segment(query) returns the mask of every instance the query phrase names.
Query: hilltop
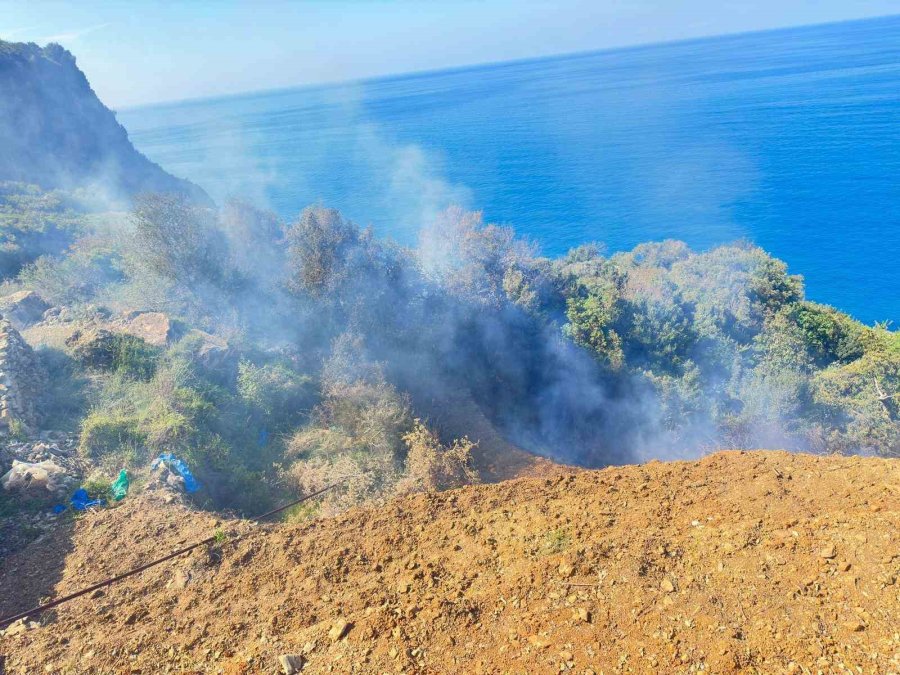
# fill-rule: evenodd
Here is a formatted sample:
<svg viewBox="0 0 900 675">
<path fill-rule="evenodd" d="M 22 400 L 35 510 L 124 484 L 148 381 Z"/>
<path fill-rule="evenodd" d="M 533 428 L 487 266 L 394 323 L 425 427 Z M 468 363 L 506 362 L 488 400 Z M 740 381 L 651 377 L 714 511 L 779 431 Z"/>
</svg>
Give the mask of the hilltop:
<svg viewBox="0 0 900 675">
<path fill-rule="evenodd" d="M 277 673 L 280 654 L 302 655 L 303 672 L 512 673 L 693 672 L 896 672 L 900 666 L 900 617 L 899 466 L 895 460 L 812 456 L 769 451 L 716 453 L 697 462 L 652 463 L 541 479 L 532 478 L 397 499 L 378 509 L 360 508 L 300 525 L 259 525 L 217 517 L 145 496 L 56 529 L 0 566 L 0 613 L 23 608 L 38 598 L 69 592 L 209 534 L 217 527 L 239 539 L 184 557 L 58 609 L 39 626 L 0 639 L 8 672 Z"/>
<path fill-rule="evenodd" d="M 13 43 L 0 41 L 0 148 L 0 181 L 13 181 L 39 185 L 44 189 L 81 187 L 100 190 L 107 198 L 129 197 L 141 192 L 162 192 L 183 194 L 203 203 L 210 203 L 209 198 L 200 187 L 170 175 L 135 149 L 113 113 L 97 97 L 72 54 L 60 45 L 52 43 L 42 48 L 32 43 Z"/>
</svg>

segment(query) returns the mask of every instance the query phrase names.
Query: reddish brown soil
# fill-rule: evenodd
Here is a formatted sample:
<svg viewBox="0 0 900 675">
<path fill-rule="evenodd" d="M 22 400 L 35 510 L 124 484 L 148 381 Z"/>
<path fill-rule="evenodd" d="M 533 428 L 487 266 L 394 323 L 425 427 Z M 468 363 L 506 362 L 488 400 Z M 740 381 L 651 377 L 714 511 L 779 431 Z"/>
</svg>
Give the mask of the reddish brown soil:
<svg viewBox="0 0 900 675">
<path fill-rule="evenodd" d="M 542 479 L 534 478 L 401 499 L 375 511 L 362 509 L 296 526 L 224 522 L 224 528 L 247 536 L 160 566 L 113 587 L 100 597 L 77 599 L 43 618 L 44 624 L 0 639 L 8 673 L 277 673 L 279 654 L 304 654 L 304 673 L 520 673 L 707 672 L 900 673 L 900 462 L 889 460 L 794 455 L 781 452 L 728 452 L 691 463 L 653 463 Z M 21 608 L 39 596 L 66 593 L 212 532 L 216 517 L 141 497 L 88 517 L 31 545 L 0 567 L 0 614 Z"/>
</svg>

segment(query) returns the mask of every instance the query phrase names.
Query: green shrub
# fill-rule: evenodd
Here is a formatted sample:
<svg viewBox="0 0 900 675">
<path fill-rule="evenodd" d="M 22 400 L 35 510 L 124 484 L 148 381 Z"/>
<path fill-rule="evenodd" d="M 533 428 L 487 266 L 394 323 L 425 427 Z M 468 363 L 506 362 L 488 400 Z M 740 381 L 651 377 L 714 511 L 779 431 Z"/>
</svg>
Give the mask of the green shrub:
<svg viewBox="0 0 900 675">
<path fill-rule="evenodd" d="M 148 380 L 154 375 L 160 355 L 160 349 L 150 345 L 140 338 L 130 335 L 123 334 L 114 336 L 112 344 L 112 361 L 111 366 L 114 371 L 141 380 Z"/>
<path fill-rule="evenodd" d="M 90 412 L 82 422 L 79 440 L 79 453 L 94 460 L 102 460 L 108 458 L 120 458 L 130 464 L 136 463 L 143 453 L 141 451 L 145 443 L 145 436 L 139 428 L 136 417 L 117 412 L 95 409 Z"/>
<path fill-rule="evenodd" d="M 825 367 L 836 361 L 842 363 L 848 363 L 861 357 L 865 351 L 865 342 L 869 329 L 842 313 L 830 307 L 809 302 L 800 302 L 788 306 L 786 310 L 791 320 L 795 322 L 802 334 L 807 351 L 815 364 L 819 367 Z"/>
<path fill-rule="evenodd" d="M 316 401 L 316 396 L 312 378 L 291 369 L 282 363 L 275 363 L 258 366 L 248 361 L 244 360 L 239 363 L 237 383 L 237 390 L 242 399 L 261 414 L 265 422 L 273 428 L 290 428 L 310 412 Z"/>
<path fill-rule="evenodd" d="M 19 419 L 15 418 L 10 418 L 8 424 L 8 433 L 11 440 L 20 442 L 28 440 L 28 434 L 26 424 Z"/>
<path fill-rule="evenodd" d="M 82 483 L 82 487 L 86 490 L 89 496 L 92 500 L 101 499 L 108 501 L 112 501 L 112 481 L 104 475 L 99 473 L 95 473 L 90 476 Z"/>
<path fill-rule="evenodd" d="M 23 287 L 37 291 L 46 300 L 55 305 L 70 305 L 92 301 L 108 285 L 121 282 L 124 278 L 119 254 L 106 239 L 95 237 L 86 237 L 75 243 L 64 256 L 42 256 L 23 268 L 19 274 L 18 278 Z"/>
<path fill-rule="evenodd" d="M 149 380 L 155 373 L 161 350 L 132 335 L 116 333 L 103 329 L 97 329 L 75 334 L 67 341 L 74 359 L 91 368 L 108 371 L 130 378 L 141 380 Z"/>
</svg>

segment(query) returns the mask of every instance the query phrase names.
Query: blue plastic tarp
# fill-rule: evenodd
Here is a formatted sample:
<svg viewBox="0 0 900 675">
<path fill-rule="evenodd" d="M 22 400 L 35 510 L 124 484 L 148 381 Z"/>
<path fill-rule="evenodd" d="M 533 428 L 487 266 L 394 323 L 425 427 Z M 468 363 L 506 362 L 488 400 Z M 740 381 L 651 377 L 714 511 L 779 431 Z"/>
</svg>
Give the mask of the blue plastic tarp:
<svg viewBox="0 0 900 675">
<path fill-rule="evenodd" d="M 105 500 L 100 499 L 96 500 L 91 500 L 86 490 L 82 488 L 77 490 L 76 490 L 71 499 L 72 508 L 78 511 L 86 510 L 88 508 L 92 506 L 100 506 L 105 505 Z"/>
<path fill-rule="evenodd" d="M 180 459 L 171 453 L 163 453 L 153 461 L 151 468 L 154 469 L 163 464 L 173 471 L 180 475 L 184 481 L 186 493 L 191 493 L 195 492 L 200 488 L 200 484 L 196 480 L 187 465 Z"/>
</svg>

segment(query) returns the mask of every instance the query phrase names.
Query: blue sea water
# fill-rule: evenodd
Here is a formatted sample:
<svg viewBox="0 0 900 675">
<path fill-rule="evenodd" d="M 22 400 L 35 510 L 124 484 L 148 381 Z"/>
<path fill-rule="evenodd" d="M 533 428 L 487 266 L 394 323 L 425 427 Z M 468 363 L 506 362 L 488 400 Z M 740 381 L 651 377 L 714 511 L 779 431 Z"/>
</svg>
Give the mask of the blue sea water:
<svg viewBox="0 0 900 675">
<path fill-rule="evenodd" d="M 511 225 L 550 256 L 587 241 L 600 241 L 612 252 L 649 240 L 679 238 L 699 249 L 744 237 L 764 247 L 806 278 L 808 297 L 852 313 L 866 322 L 900 317 L 900 16 L 880 19 L 774 31 L 402 76 L 322 87 L 302 88 L 131 109 L 118 113 L 136 146 L 169 171 L 197 182 L 219 201 L 232 195 L 256 200 L 290 219 L 311 202 L 335 207 L 354 220 L 405 243 L 412 243 L 420 225 L 452 202 L 483 211 L 486 220 Z M 303 63 L 284 63 L 302 78 Z"/>
</svg>

